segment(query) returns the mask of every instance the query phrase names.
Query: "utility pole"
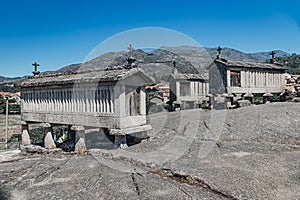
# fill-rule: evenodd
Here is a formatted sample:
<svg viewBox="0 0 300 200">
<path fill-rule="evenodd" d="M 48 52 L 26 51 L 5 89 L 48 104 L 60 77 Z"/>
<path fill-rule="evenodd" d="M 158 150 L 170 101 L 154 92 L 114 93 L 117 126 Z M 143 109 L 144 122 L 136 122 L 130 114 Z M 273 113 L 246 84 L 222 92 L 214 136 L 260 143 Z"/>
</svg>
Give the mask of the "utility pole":
<svg viewBox="0 0 300 200">
<path fill-rule="evenodd" d="M 6 101 L 6 131 L 5 144 L 6 150 L 8 147 L 8 98 L 6 95 L 5 99 Z"/>
</svg>

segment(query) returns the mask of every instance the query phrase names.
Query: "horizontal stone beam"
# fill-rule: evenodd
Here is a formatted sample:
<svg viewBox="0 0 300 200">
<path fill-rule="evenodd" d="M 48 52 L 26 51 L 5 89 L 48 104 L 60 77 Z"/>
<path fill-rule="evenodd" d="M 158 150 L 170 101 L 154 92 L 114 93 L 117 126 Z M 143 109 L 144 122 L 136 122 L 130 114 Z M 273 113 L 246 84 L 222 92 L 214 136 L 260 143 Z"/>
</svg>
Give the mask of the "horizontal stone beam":
<svg viewBox="0 0 300 200">
<path fill-rule="evenodd" d="M 111 129 L 110 131 L 110 135 L 123 135 L 135 133 L 142 132 L 144 132 L 152 129 L 152 126 L 150 125 L 145 125 L 143 126 L 134 127 L 123 129 Z"/>
</svg>

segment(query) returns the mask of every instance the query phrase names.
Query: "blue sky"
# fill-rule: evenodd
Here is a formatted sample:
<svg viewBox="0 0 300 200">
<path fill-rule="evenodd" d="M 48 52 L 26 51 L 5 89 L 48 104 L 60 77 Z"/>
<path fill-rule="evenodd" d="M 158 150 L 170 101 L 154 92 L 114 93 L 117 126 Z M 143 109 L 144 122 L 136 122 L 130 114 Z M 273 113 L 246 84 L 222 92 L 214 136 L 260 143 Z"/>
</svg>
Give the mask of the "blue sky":
<svg viewBox="0 0 300 200">
<path fill-rule="evenodd" d="M 270 51 L 268 50 L 279 49 L 292 53 L 300 53 L 300 2 L 291 0 L 279 1 L 254 0 L 248 1 L 234 0 L 220 1 L 216 0 L 212 1 L 181 1 L 174 0 L 156 1 L 144 1 L 140 0 L 122 1 L 112 0 L 108 1 L 76 0 L 0 0 L 0 67 L 1 65 L 0 76 L 21 76 L 31 74 L 32 68 L 31 63 L 36 60 L 41 64 L 40 71 L 53 70 L 74 63 L 82 62 L 93 48 L 111 36 L 130 29 L 145 27 L 160 27 L 178 31 L 196 40 L 201 46 L 210 47 L 222 46 L 234 48 L 246 52 Z"/>
</svg>

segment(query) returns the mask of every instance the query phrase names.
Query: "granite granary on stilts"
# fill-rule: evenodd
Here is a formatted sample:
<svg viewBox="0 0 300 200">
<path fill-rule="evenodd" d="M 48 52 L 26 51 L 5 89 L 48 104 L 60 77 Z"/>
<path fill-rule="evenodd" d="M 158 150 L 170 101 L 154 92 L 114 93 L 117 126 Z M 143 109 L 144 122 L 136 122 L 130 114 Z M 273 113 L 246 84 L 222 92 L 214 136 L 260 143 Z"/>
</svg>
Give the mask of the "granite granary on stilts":
<svg viewBox="0 0 300 200">
<path fill-rule="evenodd" d="M 176 68 L 176 63 L 174 60 L 174 64 L 173 73 L 169 76 L 170 96 L 170 110 L 188 109 L 199 108 L 201 103 L 208 100 L 207 96 L 209 93 L 209 86 L 208 73 L 204 72 L 202 73 L 186 74 L 188 73 L 179 73 Z"/>
<path fill-rule="evenodd" d="M 285 72 L 287 68 L 280 64 L 276 62 L 274 56 L 275 54 L 272 50 L 272 57 L 268 63 L 264 63 L 248 62 L 227 60 L 227 59 L 221 57 L 221 52 L 222 48 L 218 47 L 219 54 L 212 64 L 208 67 L 209 73 L 209 90 L 212 97 L 219 97 L 221 96 L 227 99 L 230 107 L 237 100 L 242 99 L 247 100 L 251 103 L 254 96 L 262 96 L 264 103 L 269 101 L 273 95 L 279 96 L 283 94 L 285 90 L 284 86 L 285 84 Z"/>
<path fill-rule="evenodd" d="M 45 130 L 45 147 L 54 149 L 55 145 L 49 143 L 49 136 L 51 139 L 52 127 L 56 125 L 67 125 L 69 139 L 73 139 L 75 143 L 80 142 L 75 148 L 79 151 L 84 150 L 90 146 L 96 147 L 93 144 L 97 143 L 97 138 L 101 137 L 102 133 L 114 138 L 114 146 L 119 147 L 126 144 L 126 135 L 130 134 L 134 134 L 138 137 L 145 137 L 147 130 L 151 129 L 151 126 L 146 124 L 146 96 L 144 86 L 155 81 L 150 77 L 135 63 L 135 59 L 131 56 L 133 50 L 131 46 L 130 56 L 127 59 L 127 65 L 110 67 L 102 70 L 79 72 L 57 73 L 38 73 L 36 68 L 33 76 L 28 78 L 21 83 L 22 105 L 21 109 L 23 125 L 23 135 L 28 135 L 28 124 L 33 123 L 43 123 Z M 98 131 L 94 138 L 86 138 L 91 129 Z"/>
</svg>

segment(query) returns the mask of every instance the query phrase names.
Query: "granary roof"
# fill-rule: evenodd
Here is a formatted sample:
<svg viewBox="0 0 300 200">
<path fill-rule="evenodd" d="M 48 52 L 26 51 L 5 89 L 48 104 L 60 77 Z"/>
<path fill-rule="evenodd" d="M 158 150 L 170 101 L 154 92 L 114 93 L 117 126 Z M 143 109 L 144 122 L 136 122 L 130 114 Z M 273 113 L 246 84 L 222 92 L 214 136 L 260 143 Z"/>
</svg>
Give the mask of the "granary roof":
<svg viewBox="0 0 300 200">
<path fill-rule="evenodd" d="M 190 80 L 208 80 L 208 73 L 204 72 L 204 73 L 191 74 L 179 73 L 175 74 L 171 74 L 171 77 L 177 80 L 185 80 L 183 79 Z"/>
<path fill-rule="evenodd" d="M 29 77 L 20 83 L 20 87 L 27 87 L 44 86 L 57 85 L 68 84 L 88 82 L 115 82 L 126 78 L 134 74 L 139 73 L 142 75 L 146 82 L 144 83 L 155 82 L 153 78 L 148 76 L 141 68 L 136 68 L 126 69 L 122 67 L 117 67 L 113 68 L 109 68 L 104 70 L 97 70 L 82 72 L 52 73 L 47 73 L 36 76 Z"/>
<path fill-rule="evenodd" d="M 222 58 L 218 59 L 215 59 L 216 64 L 217 63 L 220 63 L 228 67 L 240 67 L 245 68 L 262 69 L 268 69 L 283 70 L 287 69 L 287 68 L 278 63 L 263 63 L 253 62 L 235 61 L 229 60 Z"/>
</svg>

